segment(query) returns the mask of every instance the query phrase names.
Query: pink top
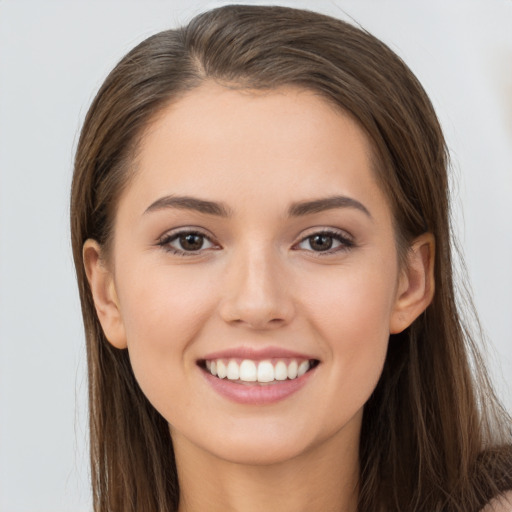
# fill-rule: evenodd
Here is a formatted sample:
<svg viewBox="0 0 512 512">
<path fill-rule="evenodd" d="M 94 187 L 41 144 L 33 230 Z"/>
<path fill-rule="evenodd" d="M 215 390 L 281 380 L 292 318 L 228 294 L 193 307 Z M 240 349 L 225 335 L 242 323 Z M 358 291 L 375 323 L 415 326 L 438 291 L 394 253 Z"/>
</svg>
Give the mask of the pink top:
<svg viewBox="0 0 512 512">
<path fill-rule="evenodd" d="M 508 491 L 499 497 L 495 498 L 487 505 L 480 512 L 512 512 L 512 490 Z"/>
</svg>

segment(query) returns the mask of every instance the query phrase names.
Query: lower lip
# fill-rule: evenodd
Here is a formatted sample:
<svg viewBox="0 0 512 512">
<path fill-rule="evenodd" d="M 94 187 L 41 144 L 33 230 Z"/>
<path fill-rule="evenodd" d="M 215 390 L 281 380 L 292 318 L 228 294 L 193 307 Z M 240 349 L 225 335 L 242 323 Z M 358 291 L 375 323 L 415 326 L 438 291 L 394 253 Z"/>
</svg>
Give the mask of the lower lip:
<svg viewBox="0 0 512 512">
<path fill-rule="evenodd" d="M 205 370 L 201 370 L 205 378 L 215 391 L 224 397 L 234 402 L 253 405 L 263 405 L 275 403 L 285 399 L 297 392 L 308 382 L 315 371 L 317 366 L 307 372 L 302 376 L 292 380 L 278 381 L 263 385 L 252 383 L 246 383 L 242 384 L 226 379 L 221 379 L 212 375 Z"/>
</svg>

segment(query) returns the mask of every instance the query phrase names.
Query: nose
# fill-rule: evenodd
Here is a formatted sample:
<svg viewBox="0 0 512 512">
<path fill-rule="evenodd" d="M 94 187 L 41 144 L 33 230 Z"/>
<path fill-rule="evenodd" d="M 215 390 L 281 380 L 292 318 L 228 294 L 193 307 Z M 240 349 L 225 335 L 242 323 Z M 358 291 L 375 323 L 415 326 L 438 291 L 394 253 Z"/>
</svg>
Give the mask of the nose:
<svg viewBox="0 0 512 512">
<path fill-rule="evenodd" d="M 276 328 L 288 324 L 294 316 L 294 306 L 291 291 L 291 283 L 286 281 L 286 273 L 283 267 L 283 262 L 279 261 L 279 256 L 262 250 L 256 251 L 247 250 L 233 256 L 226 273 L 220 306 L 220 314 L 223 320 L 229 324 L 245 326 L 252 329 L 263 330 Z"/>
</svg>

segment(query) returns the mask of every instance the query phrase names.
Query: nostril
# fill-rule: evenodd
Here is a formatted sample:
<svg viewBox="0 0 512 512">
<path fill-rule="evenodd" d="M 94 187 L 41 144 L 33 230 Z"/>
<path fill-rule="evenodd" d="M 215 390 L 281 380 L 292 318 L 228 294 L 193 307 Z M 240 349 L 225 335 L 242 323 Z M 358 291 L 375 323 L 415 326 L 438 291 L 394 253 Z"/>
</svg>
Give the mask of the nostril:
<svg viewBox="0 0 512 512">
<path fill-rule="evenodd" d="M 287 323 L 293 317 L 294 311 L 293 301 L 288 288 L 282 285 L 270 269 L 254 268 L 256 264 L 249 263 L 242 265 L 242 270 L 233 270 L 233 275 L 226 276 L 225 291 L 224 297 L 219 305 L 219 313 L 223 320 L 233 325 L 245 325 L 254 329 L 274 328 Z"/>
</svg>

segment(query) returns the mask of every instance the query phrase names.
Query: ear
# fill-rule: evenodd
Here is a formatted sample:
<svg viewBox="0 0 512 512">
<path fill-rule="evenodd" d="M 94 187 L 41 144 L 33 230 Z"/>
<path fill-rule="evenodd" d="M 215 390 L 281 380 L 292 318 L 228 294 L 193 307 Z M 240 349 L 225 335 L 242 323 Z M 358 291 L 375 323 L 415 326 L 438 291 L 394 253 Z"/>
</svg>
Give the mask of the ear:
<svg viewBox="0 0 512 512">
<path fill-rule="evenodd" d="M 431 302 L 434 294 L 435 283 L 434 278 L 435 241 L 432 233 L 426 233 L 415 239 L 408 252 L 406 266 L 403 270 L 398 283 L 396 300 L 390 321 L 390 333 L 395 334 L 403 331 L 426 309 Z"/>
<path fill-rule="evenodd" d="M 87 277 L 92 294 L 98 318 L 100 322 L 107 340 L 116 348 L 123 349 L 127 347 L 126 337 L 113 276 L 111 272 L 106 266 L 101 256 L 101 247 L 95 240 L 89 239 L 84 243 L 83 250 L 83 257 L 84 265 Z"/>
</svg>

